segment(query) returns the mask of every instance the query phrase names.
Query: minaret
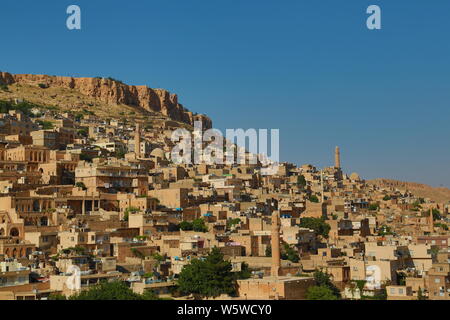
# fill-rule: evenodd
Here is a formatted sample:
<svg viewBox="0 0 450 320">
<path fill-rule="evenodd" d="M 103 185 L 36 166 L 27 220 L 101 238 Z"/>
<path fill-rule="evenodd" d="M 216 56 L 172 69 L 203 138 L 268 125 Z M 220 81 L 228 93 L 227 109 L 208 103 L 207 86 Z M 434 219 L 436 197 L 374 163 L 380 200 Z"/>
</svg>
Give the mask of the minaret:
<svg viewBox="0 0 450 320">
<path fill-rule="evenodd" d="M 432 208 L 430 208 L 429 223 L 429 225 L 430 233 L 434 232 L 434 225 L 433 212 Z"/>
<path fill-rule="evenodd" d="M 140 124 L 138 123 L 136 123 L 136 128 L 134 140 L 135 150 L 136 157 L 139 158 L 141 157 L 141 146 L 140 129 Z"/>
<path fill-rule="evenodd" d="M 323 174 L 323 170 L 321 170 L 320 173 L 321 189 L 321 201 L 323 204 L 324 200 L 324 187 Z"/>
<path fill-rule="evenodd" d="M 280 225 L 279 212 L 277 211 L 273 211 L 272 218 L 271 240 L 272 254 L 271 276 L 275 277 L 279 277 L 280 265 Z"/>
<path fill-rule="evenodd" d="M 335 168 L 341 168 L 340 155 L 340 150 L 338 146 L 336 146 L 335 151 Z"/>
</svg>

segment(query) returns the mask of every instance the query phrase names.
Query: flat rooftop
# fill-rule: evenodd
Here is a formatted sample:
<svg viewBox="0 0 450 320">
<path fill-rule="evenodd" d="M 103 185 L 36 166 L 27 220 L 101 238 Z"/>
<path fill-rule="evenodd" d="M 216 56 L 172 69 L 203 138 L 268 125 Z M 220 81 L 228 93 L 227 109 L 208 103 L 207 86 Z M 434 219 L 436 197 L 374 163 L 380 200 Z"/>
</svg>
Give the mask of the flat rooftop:
<svg viewBox="0 0 450 320">
<path fill-rule="evenodd" d="M 237 281 L 243 282 L 241 281 L 256 282 L 272 282 L 270 283 L 279 282 L 293 282 L 297 281 L 314 280 L 314 278 L 312 277 L 295 277 L 281 276 L 277 277 L 269 276 L 268 277 L 258 278 L 254 278 L 239 280 Z"/>
</svg>

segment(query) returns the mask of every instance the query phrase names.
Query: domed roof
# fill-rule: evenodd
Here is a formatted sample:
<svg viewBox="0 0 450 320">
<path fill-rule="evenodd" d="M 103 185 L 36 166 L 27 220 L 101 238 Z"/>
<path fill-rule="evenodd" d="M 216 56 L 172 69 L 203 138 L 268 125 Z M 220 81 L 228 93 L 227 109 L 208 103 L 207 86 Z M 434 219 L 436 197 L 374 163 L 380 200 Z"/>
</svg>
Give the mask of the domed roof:
<svg viewBox="0 0 450 320">
<path fill-rule="evenodd" d="M 156 148 L 149 154 L 154 157 L 158 157 L 163 159 L 165 158 L 165 154 L 163 150 L 159 148 Z"/>
<path fill-rule="evenodd" d="M 350 175 L 350 179 L 355 181 L 359 181 L 360 179 L 360 177 L 358 173 L 354 172 Z"/>
</svg>

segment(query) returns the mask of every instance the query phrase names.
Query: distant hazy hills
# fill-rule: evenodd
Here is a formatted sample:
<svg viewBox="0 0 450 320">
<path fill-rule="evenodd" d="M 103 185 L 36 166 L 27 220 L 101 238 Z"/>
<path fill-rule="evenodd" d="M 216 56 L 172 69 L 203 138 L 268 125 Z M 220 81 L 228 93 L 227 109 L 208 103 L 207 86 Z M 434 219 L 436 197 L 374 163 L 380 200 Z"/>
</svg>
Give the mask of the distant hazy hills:
<svg viewBox="0 0 450 320">
<path fill-rule="evenodd" d="M 443 187 L 432 187 L 428 185 L 419 183 L 398 181 L 399 180 L 385 179 L 375 179 L 373 180 L 368 180 L 367 183 L 375 185 L 386 188 L 393 187 L 403 191 L 407 190 L 419 197 L 432 199 L 437 202 L 445 202 L 450 201 L 450 189 Z"/>
</svg>

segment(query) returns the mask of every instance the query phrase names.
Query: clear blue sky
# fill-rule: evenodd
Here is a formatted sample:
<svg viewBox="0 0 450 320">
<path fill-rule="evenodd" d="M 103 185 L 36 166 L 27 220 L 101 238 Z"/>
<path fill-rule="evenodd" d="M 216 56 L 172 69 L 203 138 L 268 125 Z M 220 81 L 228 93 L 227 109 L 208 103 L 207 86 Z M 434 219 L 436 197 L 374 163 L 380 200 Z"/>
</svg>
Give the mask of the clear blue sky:
<svg viewBox="0 0 450 320">
<path fill-rule="evenodd" d="M 191 110 L 209 115 L 217 128 L 280 128 L 281 159 L 299 164 L 311 163 L 319 167 L 332 165 L 334 146 L 340 145 L 344 170 L 350 173 L 356 171 L 366 178 L 382 177 L 450 186 L 450 108 L 450 0 L 398 0 L 304 0 L 263 1 L 259 0 L 130 0 L 126 1 L 100 0 L 43 1 L 3 0 L 0 9 L 0 29 L 2 33 L 0 56 L 0 70 L 15 73 L 31 73 L 78 76 L 111 76 L 127 83 L 165 88 L 178 94 L 180 102 Z M 66 27 L 66 7 L 71 4 L 80 5 L 82 12 L 82 31 L 69 31 Z M 366 27 L 366 8 L 371 4 L 380 5 L 382 10 L 382 31 L 369 31 Z"/>
</svg>

